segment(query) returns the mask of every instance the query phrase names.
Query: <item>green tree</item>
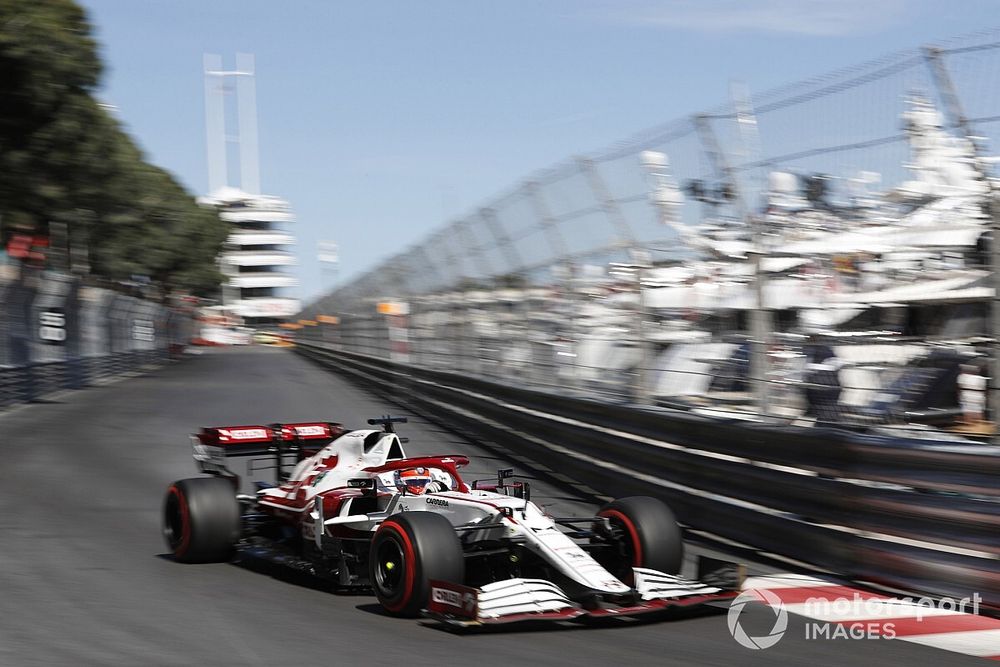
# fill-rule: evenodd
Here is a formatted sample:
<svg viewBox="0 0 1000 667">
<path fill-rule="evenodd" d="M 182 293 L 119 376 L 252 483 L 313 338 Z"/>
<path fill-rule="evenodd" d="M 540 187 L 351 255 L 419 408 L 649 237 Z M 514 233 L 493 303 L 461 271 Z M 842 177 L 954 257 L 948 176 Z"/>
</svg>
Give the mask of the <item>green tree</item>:
<svg viewBox="0 0 1000 667">
<path fill-rule="evenodd" d="M 72 244 L 87 244 L 94 274 L 114 281 L 138 274 L 148 276 L 165 288 L 188 290 L 198 294 L 213 294 L 222 278 L 214 262 L 228 230 L 215 211 L 202 209 L 169 173 L 146 162 L 141 150 L 94 95 L 103 68 L 84 10 L 72 0 L 0 0 L 0 218 L 0 231 L 19 229 L 45 234 L 50 220 L 66 223 Z"/>
</svg>

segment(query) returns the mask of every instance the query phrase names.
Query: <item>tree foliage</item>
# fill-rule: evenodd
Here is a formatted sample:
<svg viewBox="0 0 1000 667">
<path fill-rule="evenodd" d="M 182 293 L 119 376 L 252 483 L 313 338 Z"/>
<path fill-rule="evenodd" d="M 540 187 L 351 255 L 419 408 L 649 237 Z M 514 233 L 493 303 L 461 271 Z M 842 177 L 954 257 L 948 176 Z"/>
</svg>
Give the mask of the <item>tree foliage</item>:
<svg viewBox="0 0 1000 667">
<path fill-rule="evenodd" d="M 71 245 L 86 244 L 94 274 L 114 281 L 142 274 L 168 289 L 185 289 L 202 295 L 214 292 L 222 279 L 214 262 L 228 230 L 215 211 L 202 209 L 169 173 L 147 162 L 137 145 L 95 95 L 103 67 L 84 10 L 72 0 L 0 0 L 0 211 L 0 226 L 5 233 L 17 229 L 46 234 L 51 221 L 66 223 Z"/>
</svg>

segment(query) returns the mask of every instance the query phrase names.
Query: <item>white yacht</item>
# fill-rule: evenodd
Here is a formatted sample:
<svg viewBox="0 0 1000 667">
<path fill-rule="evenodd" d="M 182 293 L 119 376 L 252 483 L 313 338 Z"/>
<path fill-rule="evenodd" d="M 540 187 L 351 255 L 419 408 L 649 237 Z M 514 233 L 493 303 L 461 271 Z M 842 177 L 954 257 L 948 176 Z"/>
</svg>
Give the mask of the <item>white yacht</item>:
<svg viewBox="0 0 1000 667">
<path fill-rule="evenodd" d="M 993 295 L 986 253 L 990 221 L 985 213 L 991 185 L 977 166 L 994 161 L 977 155 L 972 142 L 946 131 L 940 113 L 925 99 L 913 98 L 902 116 L 910 150 L 910 179 L 885 192 L 857 192 L 857 183 L 878 183 L 877 173 L 850 180 L 856 189 L 849 202 L 811 201 L 800 194 L 798 175 L 772 172 L 763 212 L 755 216 L 760 227 L 760 293 L 776 330 L 823 341 L 822 351 L 839 362 L 830 383 L 840 382 L 839 409 L 862 410 L 876 403 L 886 403 L 889 390 L 903 381 L 930 387 L 934 381 L 909 382 L 905 369 L 926 375 L 939 370 L 935 396 L 922 395 L 906 408 L 908 418 L 935 418 L 941 405 L 920 405 L 920 400 L 948 404 L 955 402 L 953 376 L 961 360 L 975 358 L 987 328 L 988 302 Z M 672 345 L 658 353 L 654 395 L 663 398 L 703 396 L 714 402 L 734 388 L 744 389 L 750 352 L 739 339 L 722 344 L 717 334 L 745 330 L 749 313 L 756 304 L 750 230 L 736 219 L 684 227 L 673 209 L 661 205 L 663 221 L 675 227 L 683 241 L 703 258 L 679 266 L 648 269 L 643 278 L 644 308 L 662 320 L 687 319 L 693 329 L 716 333 L 711 342 Z M 646 157 L 653 184 L 652 199 L 679 208 L 684 198 L 665 170 L 666 157 Z M 801 379 L 809 365 L 801 353 L 774 362 L 788 368 L 774 374 L 774 380 Z M 929 340 L 944 344 L 938 348 L 926 345 Z"/>
</svg>

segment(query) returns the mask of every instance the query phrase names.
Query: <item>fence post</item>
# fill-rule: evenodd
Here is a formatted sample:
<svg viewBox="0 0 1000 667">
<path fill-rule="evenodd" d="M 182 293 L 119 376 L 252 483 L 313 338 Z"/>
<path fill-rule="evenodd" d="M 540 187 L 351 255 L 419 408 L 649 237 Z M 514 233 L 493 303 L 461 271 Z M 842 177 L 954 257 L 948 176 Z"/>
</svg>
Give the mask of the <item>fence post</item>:
<svg viewBox="0 0 1000 667">
<path fill-rule="evenodd" d="M 706 153 L 718 178 L 730 189 L 732 203 L 740 220 L 749 227 L 752 239 L 751 257 L 753 281 L 754 306 L 750 314 L 750 375 L 755 403 L 760 414 L 765 417 L 770 413 L 768 377 L 770 373 L 767 351 L 772 325 L 770 315 L 765 302 L 765 275 L 762 269 L 763 247 L 762 221 L 751 215 L 729 163 L 713 129 L 708 115 L 698 114 L 693 120 Z"/>
<path fill-rule="evenodd" d="M 517 251 L 503 226 L 498 219 L 495 212 L 492 208 L 481 208 L 480 215 L 493 236 L 502 253 L 507 261 L 509 269 L 508 273 L 513 275 L 519 272 L 523 267 L 523 263 Z"/>
<path fill-rule="evenodd" d="M 610 222 L 618 233 L 620 244 L 625 247 L 633 247 L 636 243 L 635 236 L 619 206 L 613 197 L 595 166 L 593 160 L 586 158 L 578 158 L 577 162 L 580 169 L 586 179 L 595 199 L 599 204 Z"/>
<path fill-rule="evenodd" d="M 973 165 L 988 188 L 987 212 L 990 218 L 989 263 L 993 293 L 990 303 L 990 367 L 987 399 L 989 420 L 1000 424 L 1000 195 L 990 175 L 989 166 L 982 158 L 973 129 L 964 113 L 958 94 L 945 63 L 943 50 L 933 46 L 925 46 L 923 52 L 935 85 L 952 123 L 970 143 L 973 151 Z M 991 436 L 994 443 L 1000 442 L 1000 434 L 995 427 Z"/>
</svg>

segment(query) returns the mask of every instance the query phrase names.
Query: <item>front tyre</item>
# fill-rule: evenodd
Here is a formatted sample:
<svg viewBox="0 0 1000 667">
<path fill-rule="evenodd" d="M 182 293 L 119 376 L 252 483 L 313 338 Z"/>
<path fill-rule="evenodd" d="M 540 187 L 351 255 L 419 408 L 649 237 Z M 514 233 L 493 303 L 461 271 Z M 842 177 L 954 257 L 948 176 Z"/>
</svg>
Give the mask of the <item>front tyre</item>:
<svg viewBox="0 0 1000 667">
<path fill-rule="evenodd" d="M 233 484 L 228 480 L 216 477 L 184 479 L 175 483 L 168 488 L 163 507 L 163 533 L 169 549 L 177 561 L 188 563 L 218 562 L 228 560 L 239 537 L 241 515 Z"/>
<path fill-rule="evenodd" d="M 629 584 L 633 583 L 633 567 L 649 568 L 670 574 L 679 574 L 683 560 L 683 543 L 680 528 L 670 508 L 660 500 L 644 496 L 636 496 L 616 500 L 608 504 L 598 512 L 597 516 L 606 518 L 611 527 L 611 534 L 603 537 L 607 545 L 595 552 L 595 558 L 618 579 Z M 598 535 L 603 530 L 595 530 Z"/>
<path fill-rule="evenodd" d="M 465 566 L 461 544 L 451 523 L 443 516 L 428 512 L 412 512 L 394 515 L 382 523 L 372 540 L 369 553 L 370 579 L 378 601 L 389 614 L 405 617 L 417 616 L 427 605 L 430 594 L 430 580 L 437 580 L 458 583 L 464 582 Z"/>
</svg>

